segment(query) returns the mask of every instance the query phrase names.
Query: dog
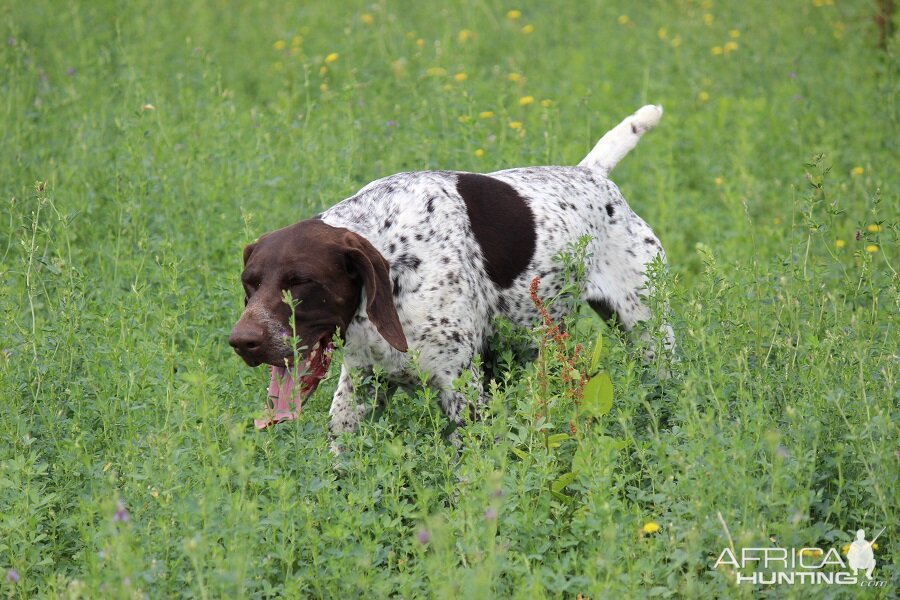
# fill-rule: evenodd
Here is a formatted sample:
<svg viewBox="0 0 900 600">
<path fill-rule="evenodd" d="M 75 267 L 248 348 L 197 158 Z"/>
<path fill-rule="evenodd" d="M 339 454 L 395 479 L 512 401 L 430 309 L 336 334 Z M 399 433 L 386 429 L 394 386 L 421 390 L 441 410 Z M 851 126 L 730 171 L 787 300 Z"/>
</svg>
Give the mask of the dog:
<svg viewBox="0 0 900 600">
<path fill-rule="evenodd" d="M 264 235 L 243 249 L 245 309 L 231 332 L 229 343 L 251 368 L 266 363 L 272 370 L 269 392 L 276 410 L 255 424 L 260 428 L 294 418 L 295 372 L 301 398 L 310 395 L 328 370 L 334 334 L 343 338 L 343 362 L 330 410 L 332 450 L 340 452 L 336 437 L 355 430 L 370 406 L 353 386 L 351 371 L 381 369 L 391 386 L 415 387 L 424 371 L 450 424 L 464 423 L 467 398 L 453 383 L 468 370 L 478 398 L 484 396 L 473 363 L 492 331 L 493 318 L 498 314 L 521 326 L 532 326 L 538 314 L 529 296 L 529 284 L 538 276 L 542 295 L 558 293 L 566 283 L 562 266 L 553 260 L 583 236 L 590 236 L 581 296 L 603 319 L 613 318 L 627 331 L 651 316 L 645 301 L 647 267 L 657 256 L 665 260 L 664 248 L 649 226 L 631 210 L 616 185 L 606 177 L 613 168 L 661 118 L 662 108 L 650 105 L 642 108 L 604 135 L 579 165 L 517 168 L 486 174 L 446 171 L 422 171 L 396 174 L 370 183 L 354 195 L 311 218 Z M 551 316 L 558 319 L 561 305 L 551 306 Z M 671 345 L 671 328 L 667 328 L 667 345 Z"/>
</svg>

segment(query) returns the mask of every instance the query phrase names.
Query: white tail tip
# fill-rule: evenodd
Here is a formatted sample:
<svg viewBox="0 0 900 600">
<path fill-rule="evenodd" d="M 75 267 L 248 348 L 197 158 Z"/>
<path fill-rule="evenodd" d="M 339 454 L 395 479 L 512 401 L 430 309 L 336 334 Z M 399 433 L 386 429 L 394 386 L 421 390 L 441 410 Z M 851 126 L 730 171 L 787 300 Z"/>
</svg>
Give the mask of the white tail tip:
<svg viewBox="0 0 900 600">
<path fill-rule="evenodd" d="M 578 166 L 590 167 L 606 175 L 636 146 L 643 134 L 656 126 L 659 122 L 663 113 L 662 107 L 658 105 L 647 105 L 642 107 L 604 135 L 597 143 L 588 155 L 580 162 Z"/>
</svg>

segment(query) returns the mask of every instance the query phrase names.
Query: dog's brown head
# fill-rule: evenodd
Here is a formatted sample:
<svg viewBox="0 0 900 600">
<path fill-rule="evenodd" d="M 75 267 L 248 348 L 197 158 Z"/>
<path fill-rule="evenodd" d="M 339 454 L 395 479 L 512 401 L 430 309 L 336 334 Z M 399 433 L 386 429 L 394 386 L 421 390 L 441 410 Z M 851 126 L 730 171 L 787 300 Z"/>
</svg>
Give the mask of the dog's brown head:
<svg viewBox="0 0 900 600">
<path fill-rule="evenodd" d="M 317 381 L 326 374 L 329 359 L 326 349 L 336 331 L 344 333 L 357 311 L 364 289 L 368 317 L 383 337 L 397 350 L 407 351 L 407 343 L 394 305 L 388 264 L 380 253 L 364 238 L 346 229 L 333 227 L 317 219 L 310 219 L 264 235 L 244 249 L 244 269 L 241 278 L 245 294 L 245 310 L 231 332 L 229 343 L 248 365 L 253 367 L 266 363 L 277 366 L 293 366 L 294 356 L 288 339 L 295 334 L 299 339 L 299 355 L 306 364 L 305 371 Z M 284 302 L 283 291 L 289 291 L 293 306 Z M 293 331 L 290 322 L 292 311 L 295 316 Z"/>
</svg>

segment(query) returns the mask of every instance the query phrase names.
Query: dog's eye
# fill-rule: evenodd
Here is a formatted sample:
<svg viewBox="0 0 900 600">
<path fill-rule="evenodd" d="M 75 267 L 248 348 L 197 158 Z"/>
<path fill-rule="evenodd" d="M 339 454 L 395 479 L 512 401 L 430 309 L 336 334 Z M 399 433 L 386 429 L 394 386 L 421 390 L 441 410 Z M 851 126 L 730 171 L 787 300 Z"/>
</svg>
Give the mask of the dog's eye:
<svg viewBox="0 0 900 600">
<path fill-rule="evenodd" d="M 287 282 L 286 287 L 291 288 L 289 287 L 294 287 L 310 283 L 311 281 L 310 279 L 303 277 L 291 277 Z"/>
</svg>

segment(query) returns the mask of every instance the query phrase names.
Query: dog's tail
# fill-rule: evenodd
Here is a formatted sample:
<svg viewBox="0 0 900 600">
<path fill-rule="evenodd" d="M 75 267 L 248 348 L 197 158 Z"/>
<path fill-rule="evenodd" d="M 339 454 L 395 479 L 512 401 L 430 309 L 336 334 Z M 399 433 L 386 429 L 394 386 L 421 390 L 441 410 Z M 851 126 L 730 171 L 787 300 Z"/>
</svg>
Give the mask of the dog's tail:
<svg viewBox="0 0 900 600">
<path fill-rule="evenodd" d="M 662 107 L 657 105 L 646 105 L 628 117 L 604 135 L 585 158 L 580 162 L 579 166 L 589 167 L 600 172 L 605 176 L 634 148 L 645 132 L 653 128 L 660 121 L 663 111 Z"/>
</svg>

